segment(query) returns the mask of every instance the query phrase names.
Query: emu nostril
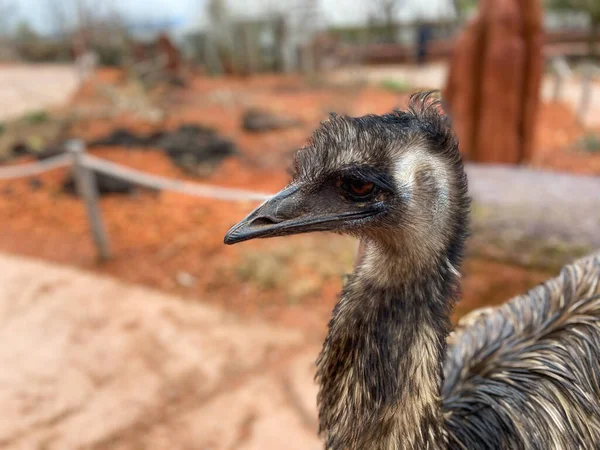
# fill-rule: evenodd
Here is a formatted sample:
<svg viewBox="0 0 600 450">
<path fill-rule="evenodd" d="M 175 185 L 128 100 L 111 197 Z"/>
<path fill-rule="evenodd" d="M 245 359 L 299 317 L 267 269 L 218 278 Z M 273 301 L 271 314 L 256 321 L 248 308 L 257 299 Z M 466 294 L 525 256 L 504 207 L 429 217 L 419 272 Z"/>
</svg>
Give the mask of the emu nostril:
<svg viewBox="0 0 600 450">
<path fill-rule="evenodd" d="M 266 216 L 262 216 L 253 220 L 251 224 L 253 226 L 265 226 L 277 224 L 281 222 L 281 220 L 278 221 L 270 217 Z"/>
</svg>

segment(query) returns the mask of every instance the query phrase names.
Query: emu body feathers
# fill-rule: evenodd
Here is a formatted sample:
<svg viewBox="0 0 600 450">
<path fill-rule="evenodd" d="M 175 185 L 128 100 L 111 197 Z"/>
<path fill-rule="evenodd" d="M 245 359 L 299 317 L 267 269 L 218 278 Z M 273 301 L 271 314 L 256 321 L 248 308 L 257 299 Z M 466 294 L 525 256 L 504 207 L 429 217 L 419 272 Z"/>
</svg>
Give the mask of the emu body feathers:
<svg viewBox="0 0 600 450">
<path fill-rule="evenodd" d="M 443 404 L 450 444 L 467 449 L 591 449 L 600 446 L 600 253 L 580 260 L 563 268 L 560 275 L 497 308 L 474 312 L 476 317 L 450 335 L 445 370 L 445 381 L 442 388 Z"/>
</svg>

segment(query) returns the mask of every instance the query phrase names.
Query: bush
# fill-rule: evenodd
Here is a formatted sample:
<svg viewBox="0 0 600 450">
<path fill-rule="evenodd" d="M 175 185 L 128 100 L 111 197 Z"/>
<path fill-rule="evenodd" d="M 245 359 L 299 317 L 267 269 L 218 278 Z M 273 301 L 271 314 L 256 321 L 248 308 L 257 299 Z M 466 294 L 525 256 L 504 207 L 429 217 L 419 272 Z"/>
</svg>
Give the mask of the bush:
<svg viewBox="0 0 600 450">
<path fill-rule="evenodd" d="M 120 66 L 123 60 L 123 49 L 117 46 L 96 46 L 94 49 L 98 57 L 98 62 L 100 66 L 104 66 L 115 67 Z"/>
<path fill-rule="evenodd" d="M 592 153 L 596 152 L 600 152 L 600 136 L 595 134 L 588 134 L 581 139 L 580 143 L 580 147 L 583 151 Z"/>
<path fill-rule="evenodd" d="M 36 111 L 29 113 L 28 113 L 24 116 L 24 120 L 30 124 L 39 124 L 44 123 L 49 121 L 50 117 L 48 113 L 46 111 L 40 110 L 41 111 Z"/>
<path fill-rule="evenodd" d="M 387 90 L 398 93 L 405 93 L 413 91 L 411 84 L 405 81 L 401 80 L 390 79 L 386 79 L 380 82 L 380 87 Z"/>
</svg>

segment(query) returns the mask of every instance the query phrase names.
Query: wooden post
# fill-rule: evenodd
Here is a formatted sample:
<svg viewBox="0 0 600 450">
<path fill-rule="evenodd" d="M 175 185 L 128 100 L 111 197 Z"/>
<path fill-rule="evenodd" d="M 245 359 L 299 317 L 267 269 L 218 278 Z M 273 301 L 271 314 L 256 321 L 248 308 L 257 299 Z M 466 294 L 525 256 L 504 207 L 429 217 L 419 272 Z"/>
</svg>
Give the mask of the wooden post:
<svg viewBox="0 0 600 450">
<path fill-rule="evenodd" d="M 562 85 L 563 80 L 561 74 L 557 72 L 554 73 L 553 96 L 552 94 L 553 101 L 557 102 L 561 99 L 562 95 Z"/>
<path fill-rule="evenodd" d="M 558 102 L 562 96 L 563 85 L 563 81 L 572 77 L 572 72 L 569 66 L 564 57 L 556 57 L 552 59 L 552 65 L 555 81 L 554 79 L 553 100 Z"/>
<path fill-rule="evenodd" d="M 223 75 L 224 69 L 219 53 L 218 43 L 211 33 L 207 33 L 205 37 L 203 43 L 204 59 L 209 70 L 210 75 Z"/>
<path fill-rule="evenodd" d="M 578 122 L 583 125 L 585 124 L 585 119 L 591 102 L 592 88 L 592 65 L 586 64 L 583 69 L 584 71 L 582 78 L 581 91 L 581 95 L 577 113 Z"/>
<path fill-rule="evenodd" d="M 301 56 L 300 54 L 301 62 L 301 69 L 304 75 L 311 77 L 314 75 L 314 58 L 313 45 L 311 39 L 301 46 Z"/>
<path fill-rule="evenodd" d="M 73 174 L 78 194 L 85 204 L 93 238 L 97 248 L 99 260 L 104 261 L 109 260 L 111 256 L 109 241 L 104 227 L 98 202 L 97 184 L 96 183 L 94 172 L 85 166 L 83 161 L 85 150 L 85 144 L 80 140 L 72 140 L 67 143 L 67 149 L 73 156 Z"/>
</svg>

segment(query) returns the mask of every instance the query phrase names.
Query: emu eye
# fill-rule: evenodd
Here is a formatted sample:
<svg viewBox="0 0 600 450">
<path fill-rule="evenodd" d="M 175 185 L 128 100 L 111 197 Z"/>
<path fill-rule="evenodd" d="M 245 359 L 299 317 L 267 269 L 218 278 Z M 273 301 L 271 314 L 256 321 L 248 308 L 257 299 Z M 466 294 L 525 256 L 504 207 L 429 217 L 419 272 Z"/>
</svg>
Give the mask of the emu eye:
<svg viewBox="0 0 600 450">
<path fill-rule="evenodd" d="M 337 185 L 345 190 L 351 197 L 359 199 L 363 199 L 370 196 L 375 192 L 376 188 L 375 184 L 373 182 L 367 181 L 347 179 L 340 178 L 337 183 Z"/>
<path fill-rule="evenodd" d="M 349 188 L 351 192 L 355 195 L 360 196 L 366 196 L 372 193 L 374 189 L 374 183 L 370 182 L 366 182 L 354 181 L 349 184 Z"/>
</svg>

